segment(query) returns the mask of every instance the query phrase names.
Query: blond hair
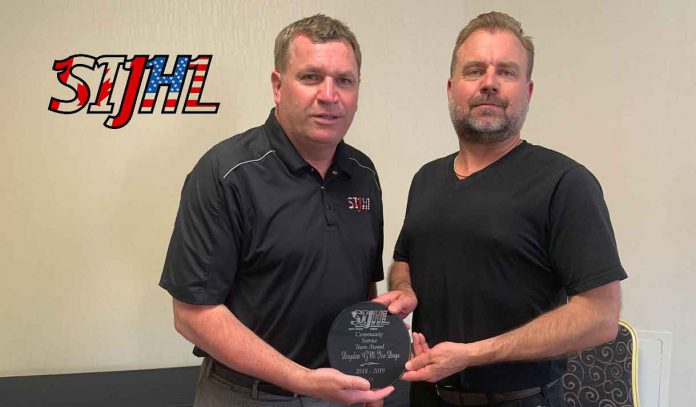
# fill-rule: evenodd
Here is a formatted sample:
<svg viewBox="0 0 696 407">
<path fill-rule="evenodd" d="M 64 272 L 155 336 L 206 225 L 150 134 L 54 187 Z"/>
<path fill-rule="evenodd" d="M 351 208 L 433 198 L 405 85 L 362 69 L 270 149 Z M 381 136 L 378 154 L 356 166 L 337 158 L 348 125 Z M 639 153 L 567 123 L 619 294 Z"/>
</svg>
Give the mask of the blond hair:
<svg viewBox="0 0 696 407">
<path fill-rule="evenodd" d="M 534 45 L 530 36 L 525 35 L 520 22 L 508 15 L 500 12 L 493 11 L 491 12 L 482 14 L 473 19 L 460 31 L 453 51 L 450 71 L 450 75 L 453 75 L 457 57 L 457 51 L 466 39 L 474 32 L 480 30 L 485 30 L 493 33 L 501 31 L 509 32 L 513 34 L 519 39 L 527 54 L 528 59 L 527 68 L 527 79 L 531 79 L 534 60 Z"/>
</svg>

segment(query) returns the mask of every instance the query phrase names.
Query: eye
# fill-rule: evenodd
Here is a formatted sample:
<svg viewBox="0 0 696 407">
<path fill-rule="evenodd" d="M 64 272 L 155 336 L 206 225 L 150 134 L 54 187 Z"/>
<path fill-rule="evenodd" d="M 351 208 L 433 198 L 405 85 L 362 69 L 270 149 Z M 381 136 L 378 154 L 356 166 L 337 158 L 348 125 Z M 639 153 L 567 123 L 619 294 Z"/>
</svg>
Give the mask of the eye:
<svg viewBox="0 0 696 407">
<path fill-rule="evenodd" d="M 353 85 L 353 80 L 349 78 L 345 77 L 341 78 L 337 78 L 336 81 L 337 85 L 343 87 L 349 87 Z"/>
<path fill-rule="evenodd" d="M 301 81 L 306 82 L 313 83 L 322 81 L 320 75 L 311 73 L 307 73 L 309 74 L 304 74 L 300 76 Z"/>
<path fill-rule="evenodd" d="M 514 78 L 518 75 L 517 74 L 514 70 L 508 69 L 502 69 L 499 73 L 500 76 L 507 78 Z"/>
<path fill-rule="evenodd" d="M 481 77 L 485 72 L 481 69 L 477 68 L 474 68 L 467 70 L 463 73 L 466 78 L 476 78 Z"/>
</svg>

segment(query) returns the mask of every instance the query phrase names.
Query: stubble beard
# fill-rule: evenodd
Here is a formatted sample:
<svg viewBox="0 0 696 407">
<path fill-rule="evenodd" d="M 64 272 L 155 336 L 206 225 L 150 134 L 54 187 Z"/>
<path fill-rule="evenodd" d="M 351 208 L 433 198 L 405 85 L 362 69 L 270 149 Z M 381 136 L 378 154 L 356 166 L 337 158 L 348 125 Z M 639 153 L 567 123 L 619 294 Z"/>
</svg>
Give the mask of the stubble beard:
<svg viewBox="0 0 696 407">
<path fill-rule="evenodd" d="M 449 105 L 450 116 L 456 133 L 461 140 L 477 144 L 493 144 L 501 142 L 519 134 L 524 123 L 529 105 L 527 101 L 515 111 L 509 112 L 504 111 L 502 116 L 495 116 L 495 112 L 487 108 L 479 109 L 483 110 L 477 114 L 472 113 L 472 108 L 481 103 L 484 98 L 475 98 L 469 102 L 469 111 L 465 112 L 461 107 L 450 100 Z M 501 107 L 506 108 L 508 103 L 500 100 Z"/>
</svg>

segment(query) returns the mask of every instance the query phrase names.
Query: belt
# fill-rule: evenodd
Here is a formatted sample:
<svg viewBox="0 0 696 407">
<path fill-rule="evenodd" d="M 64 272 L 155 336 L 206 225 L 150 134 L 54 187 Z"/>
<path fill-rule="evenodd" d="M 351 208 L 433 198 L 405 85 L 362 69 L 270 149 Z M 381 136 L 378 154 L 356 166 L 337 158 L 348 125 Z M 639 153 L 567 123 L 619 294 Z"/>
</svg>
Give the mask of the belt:
<svg viewBox="0 0 696 407">
<path fill-rule="evenodd" d="M 559 380 L 557 379 L 543 386 L 508 392 L 490 393 L 475 393 L 461 392 L 450 386 L 445 386 L 440 384 L 436 384 L 436 389 L 440 398 L 450 404 L 461 406 L 481 406 L 496 405 L 508 401 L 524 399 L 541 393 L 555 385 Z"/>
<path fill-rule="evenodd" d="M 250 390 L 252 397 L 256 397 L 258 391 L 281 396 L 294 397 L 299 395 L 270 383 L 264 382 L 251 376 L 249 376 L 231 369 L 220 363 L 212 359 L 211 371 L 221 378 L 229 382 L 230 383 Z"/>
</svg>

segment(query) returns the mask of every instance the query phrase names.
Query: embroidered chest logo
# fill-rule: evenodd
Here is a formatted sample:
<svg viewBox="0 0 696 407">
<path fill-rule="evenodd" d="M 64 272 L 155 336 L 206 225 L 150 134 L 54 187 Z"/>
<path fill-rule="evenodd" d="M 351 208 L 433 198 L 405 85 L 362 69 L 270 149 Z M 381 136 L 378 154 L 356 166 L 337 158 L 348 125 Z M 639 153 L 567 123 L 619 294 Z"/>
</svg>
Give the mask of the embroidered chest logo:
<svg viewBox="0 0 696 407">
<path fill-rule="evenodd" d="M 348 197 L 347 200 L 349 209 L 358 211 L 359 212 L 366 211 L 370 211 L 370 197 Z"/>
</svg>

